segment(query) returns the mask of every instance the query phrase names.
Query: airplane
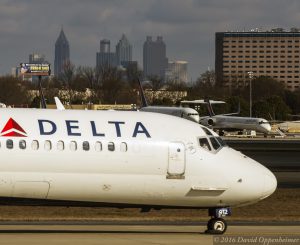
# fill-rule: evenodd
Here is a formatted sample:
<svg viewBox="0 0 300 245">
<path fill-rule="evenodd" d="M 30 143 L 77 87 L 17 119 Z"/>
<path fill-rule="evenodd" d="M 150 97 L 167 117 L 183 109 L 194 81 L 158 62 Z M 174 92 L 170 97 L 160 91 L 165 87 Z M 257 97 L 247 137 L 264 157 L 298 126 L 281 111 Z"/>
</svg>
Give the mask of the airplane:
<svg viewBox="0 0 300 245">
<path fill-rule="evenodd" d="M 142 105 L 140 109 L 140 111 L 149 112 L 160 113 L 179 117 L 183 118 L 199 123 L 199 114 L 195 109 L 187 107 L 181 107 L 161 106 L 149 106 L 142 87 L 141 81 L 138 78 L 138 81 L 140 93 Z"/>
<path fill-rule="evenodd" d="M 206 127 L 182 118 L 157 113 L 134 111 L 105 111 L 2 108 L 0 112 L 0 174 L 1 178 L 0 203 L 52 205 L 73 206 L 91 206 L 132 207 L 144 210 L 168 208 L 208 209 L 209 218 L 206 233 L 222 234 L 227 230 L 227 224 L 224 217 L 231 214 L 231 207 L 249 205 L 268 197 L 275 191 L 277 184 L 275 176 L 265 167 L 243 154 L 228 147 L 216 133 Z"/>
<path fill-rule="evenodd" d="M 299 120 L 297 121 L 288 121 L 276 124 L 277 128 L 283 132 L 289 133 L 290 132 L 300 132 L 300 122 Z"/>
<path fill-rule="evenodd" d="M 195 100 L 193 101 L 181 101 L 181 104 L 203 104 L 207 105 L 209 116 L 200 117 L 199 120 L 200 124 L 215 129 L 219 130 L 219 135 L 222 136 L 224 135 L 224 131 L 249 130 L 254 130 L 262 133 L 266 136 L 271 130 L 271 126 L 269 122 L 265 119 L 261 118 L 243 117 L 233 116 L 239 113 L 240 107 L 238 112 L 226 114 L 222 114 L 216 115 L 213 110 L 212 104 L 221 104 L 226 102 L 221 101 L 199 100 Z"/>
</svg>

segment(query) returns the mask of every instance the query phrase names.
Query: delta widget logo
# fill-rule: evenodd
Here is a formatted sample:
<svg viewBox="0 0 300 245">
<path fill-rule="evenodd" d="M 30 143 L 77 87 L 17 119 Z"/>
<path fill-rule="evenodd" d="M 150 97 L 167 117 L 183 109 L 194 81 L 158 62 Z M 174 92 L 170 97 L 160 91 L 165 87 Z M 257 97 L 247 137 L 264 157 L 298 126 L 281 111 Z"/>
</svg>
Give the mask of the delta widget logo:
<svg viewBox="0 0 300 245">
<path fill-rule="evenodd" d="M 2 130 L 0 136 L 5 137 L 27 137 L 27 133 L 25 131 L 14 119 L 10 118 L 7 122 L 6 124 Z"/>
</svg>

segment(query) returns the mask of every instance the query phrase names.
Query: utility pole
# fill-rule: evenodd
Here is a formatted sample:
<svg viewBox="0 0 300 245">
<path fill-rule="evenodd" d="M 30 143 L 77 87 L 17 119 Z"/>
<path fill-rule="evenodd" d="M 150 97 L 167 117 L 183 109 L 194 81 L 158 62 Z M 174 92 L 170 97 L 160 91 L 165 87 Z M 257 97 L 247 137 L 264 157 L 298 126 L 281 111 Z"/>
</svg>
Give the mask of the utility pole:
<svg viewBox="0 0 300 245">
<path fill-rule="evenodd" d="M 248 72 L 249 80 L 249 99 L 250 97 L 249 101 L 250 100 L 249 102 L 250 106 L 249 111 L 250 109 L 250 113 L 249 114 L 251 118 L 252 116 L 252 80 L 254 75 L 252 71 L 250 71 Z"/>
</svg>

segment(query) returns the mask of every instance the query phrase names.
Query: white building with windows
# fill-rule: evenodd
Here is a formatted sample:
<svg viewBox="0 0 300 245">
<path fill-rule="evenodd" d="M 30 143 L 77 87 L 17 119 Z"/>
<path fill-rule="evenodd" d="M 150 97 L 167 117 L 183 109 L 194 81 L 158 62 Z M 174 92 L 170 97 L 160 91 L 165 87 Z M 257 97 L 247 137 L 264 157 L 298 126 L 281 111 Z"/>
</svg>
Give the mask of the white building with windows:
<svg viewBox="0 0 300 245">
<path fill-rule="evenodd" d="M 182 82 L 187 83 L 188 81 L 187 69 L 188 63 L 187 61 L 172 61 L 168 63 L 168 68 L 166 71 L 166 81 Z"/>
</svg>

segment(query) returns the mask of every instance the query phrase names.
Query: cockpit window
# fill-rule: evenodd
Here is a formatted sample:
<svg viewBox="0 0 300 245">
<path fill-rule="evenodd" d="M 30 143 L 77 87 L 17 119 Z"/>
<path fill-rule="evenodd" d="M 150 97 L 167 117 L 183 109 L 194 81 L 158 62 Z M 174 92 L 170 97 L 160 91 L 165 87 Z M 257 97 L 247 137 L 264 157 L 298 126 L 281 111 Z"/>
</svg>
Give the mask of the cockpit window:
<svg viewBox="0 0 300 245">
<path fill-rule="evenodd" d="M 212 136 L 212 135 L 211 131 L 206 128 L 202 127 L 201 127 L 206 134 L 210 136 Z"/>
<path fill-rule="evenodd" d="M 221 139 L 220 137 L 216 137 L 217 140 L 221 146 L 227 146 L 226 142 Z"/>
<path fill-rule="evenodd" d="M 210 137 L 210 140 L 212 145 L 215 150 L 218 150 L 221 146 L 218 142 L 215 137 Z"/>
<path fill-rule="evenodd" d="M 199 138 L 199 142 L 201 147 L 207 150 L 211 151 L 211 147 L 209 143 L 207 138 Z"/>
<path fill-rule="evenodd" d="M 219 137 L 214 136 L 214 135 L 211 130 L 208 129 L 204 127 L 201 127 L 205 133 L 206 133 L 207 137 L 203 137 L 199 138 L 199 143 L 201 147 L 206 149 L 212 152 L 212 153 L 216 153 L 218 151 L 222 148 L 228 145 Z"/>
</svg>

